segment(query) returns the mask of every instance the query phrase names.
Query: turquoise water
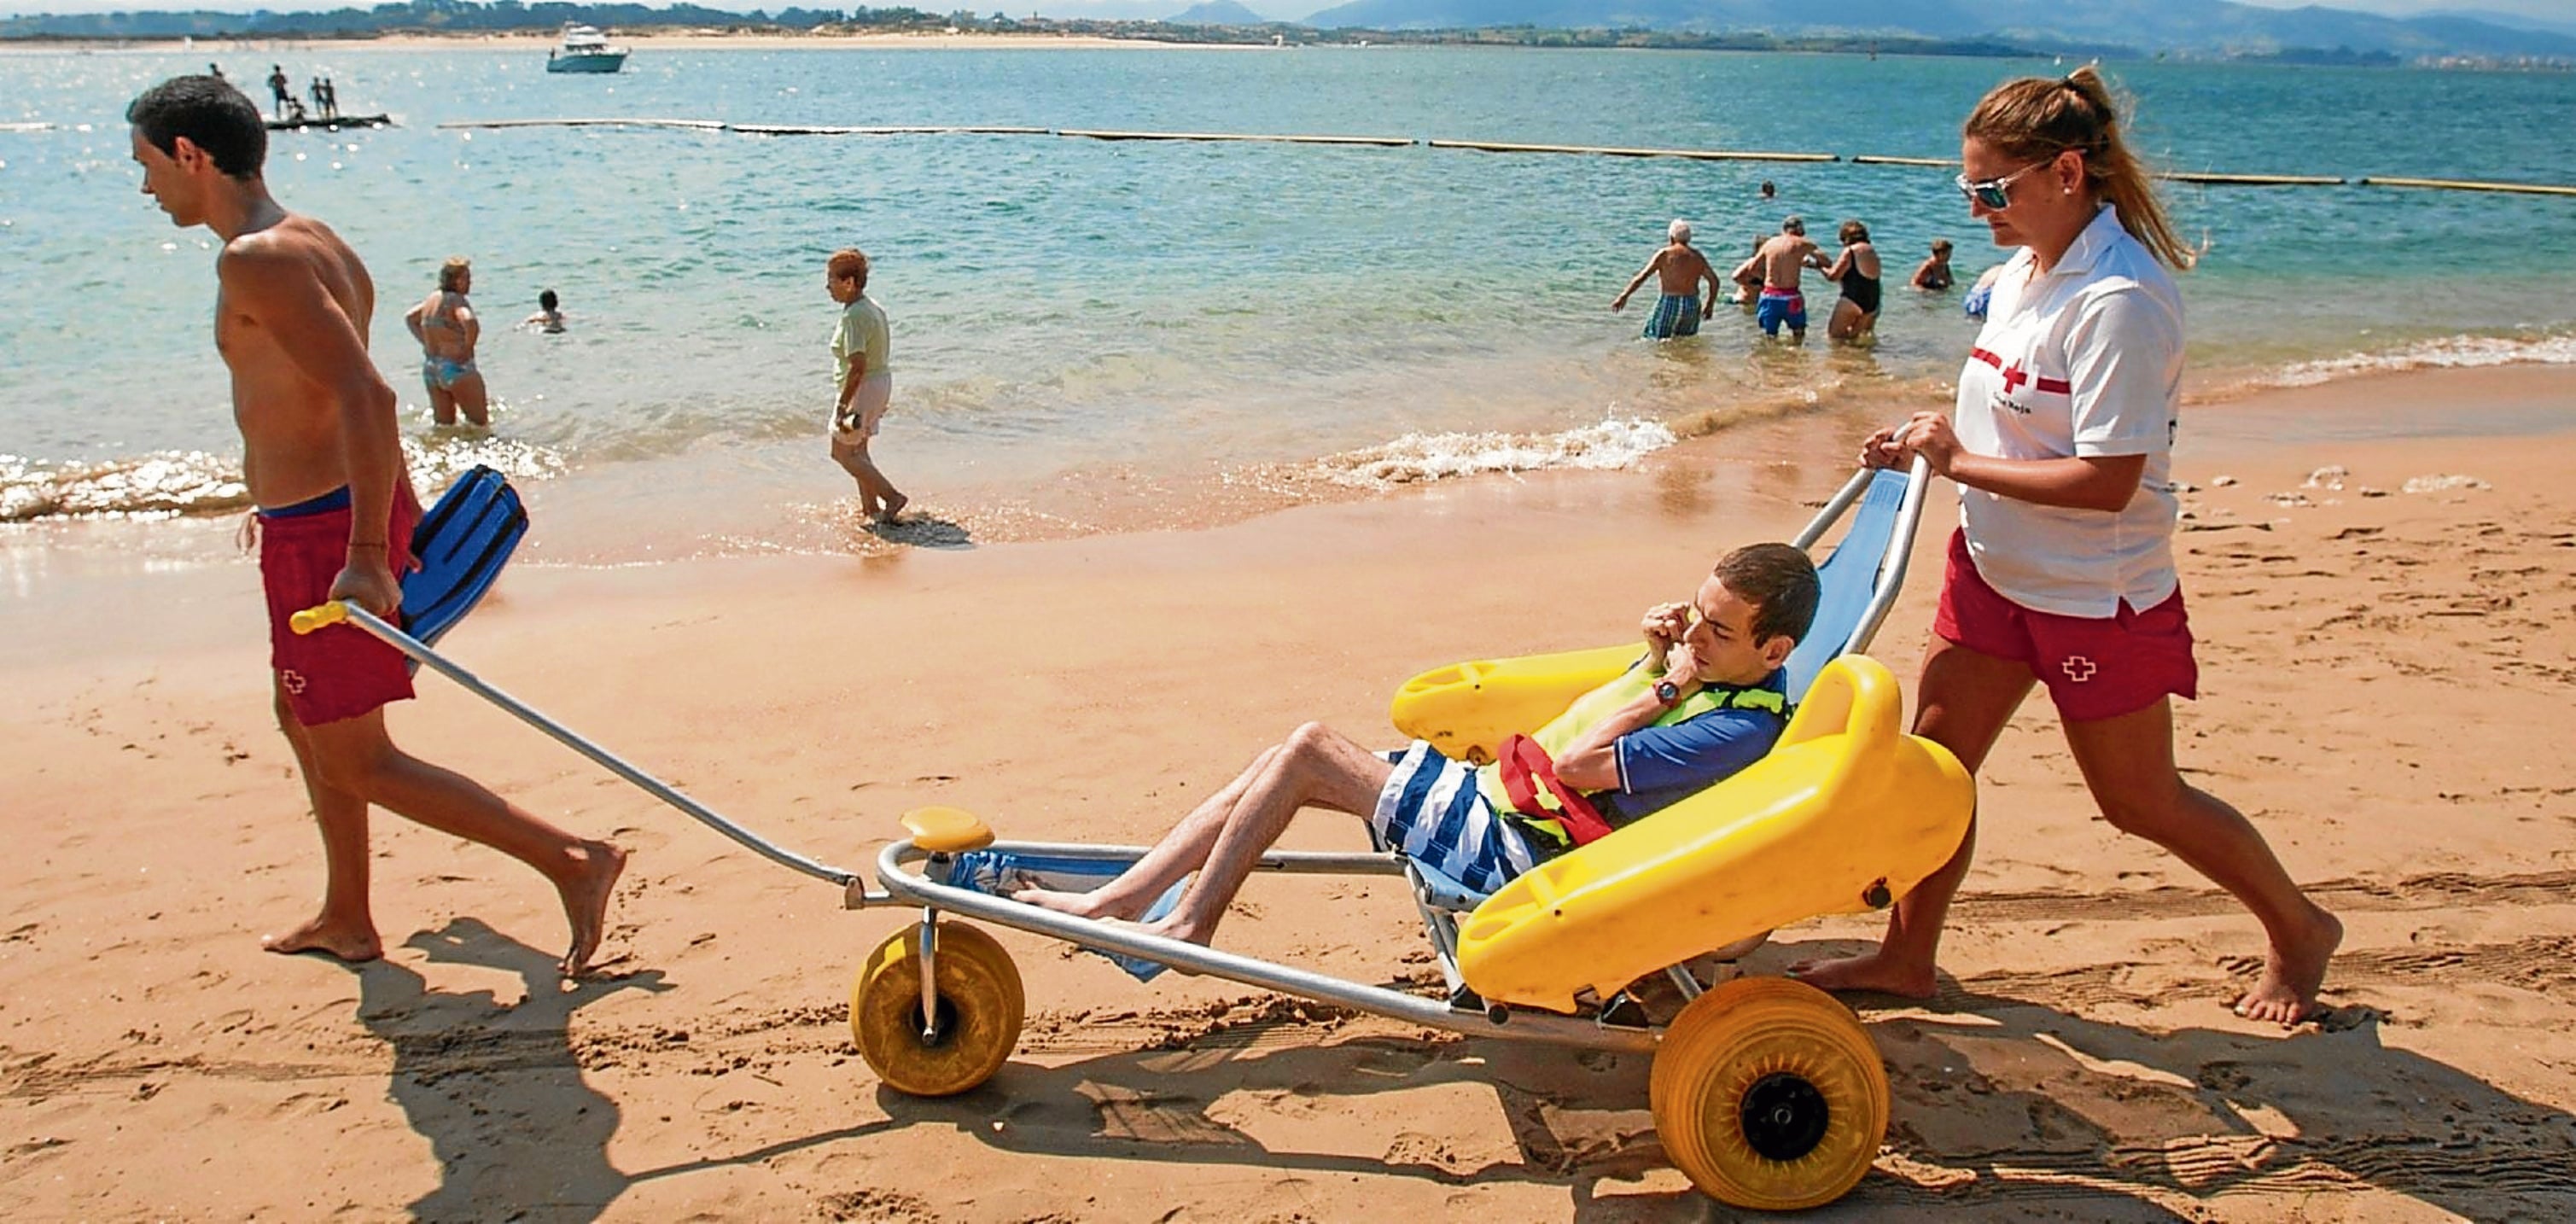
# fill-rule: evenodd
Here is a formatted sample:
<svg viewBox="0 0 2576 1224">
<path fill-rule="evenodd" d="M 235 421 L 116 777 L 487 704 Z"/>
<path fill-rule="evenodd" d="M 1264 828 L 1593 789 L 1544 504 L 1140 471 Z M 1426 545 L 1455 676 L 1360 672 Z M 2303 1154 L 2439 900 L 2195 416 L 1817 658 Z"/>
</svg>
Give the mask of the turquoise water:
<svg viewBox="0 0 2576 1224">
<path fill-rule="evenodd" d="M 527 47 L 422 51 L 321 46 L 230 56 L 234 78 L 329 73 L 350 113 L 392 112 L 393 130 L 274 135 L 268 179 L 288 206 L 327 218 L 370 260 L 380 291 L 375 347 L 428 467 L 496 457 L 593 526 L 573 555 L 599 560 L 793 544 L 850 489 L 818 442 L 829 394 L 822 256 L 842 244 L 865 247 L 894 330 L 897 399 L 879 450 L 897 478 L 961 521 L 1033 489 L 1103 478 L 1149 482 L 1297 469 L 1349 483 L 1558 462 L 1616 463 L 1666 434 L 1817 401 L 1936 403 L 1973 331 L 1954 301 L 1891 287 L 1874 349 L 1770 349 L 1729 309 L 1695 342 L 1647 345 L 1605 303 L 1680 215 L 1722 261 L 1795 210 L 1823 237 L 1844 216 L 1868 221 L 1899 284 L 1935 235 L 1955 238 L 1965 276 L 1995 259 L 1941 170 L 1837 164 L 1716 163 L 1261 144 L 1106 143 L 1046 136 L 777 137 L 662 129 L 441 130 L 447 121 L 573 116 L 860 125 L 977 124 L 1252 132 L 1955 156 L 1957 118 L 1997 79 L 2056 68 L 2036 61 L 1404 48 L 1265 50 L 652 50 L 616 77 L 549 76 Z M 137 190 L 121 111 L 132 94 L 204 53 L 0 53 L 0 252 L 10 288 L 0 334 L 0 519 L 238 502 L 226 386 L 209 338 L 211 236 L 172 228 Z M 2361 366 L 2576 358 L 2576 200 L 2362 188 L 2250 189 L 2174 185 L 2168 200 L 2209 257 L 2184 283 L 2200 386 L 2313 379 Z M 2575 81 L 2564 75 L 2139 64 L 2111 67 L 2141 103 L 2138 143 L 2174 169 L 2552 180 L 2576 164 Z M 495 326 L 528 313 L 541 286 L 563 294 L 573 331 L 549 338 L 490 325 L 481 360 L 502 409 L 490 439 L 430 431 L 414 351 L 398 320 L 451 253 L 475 259 L 477 306 Z"/>
</svg>

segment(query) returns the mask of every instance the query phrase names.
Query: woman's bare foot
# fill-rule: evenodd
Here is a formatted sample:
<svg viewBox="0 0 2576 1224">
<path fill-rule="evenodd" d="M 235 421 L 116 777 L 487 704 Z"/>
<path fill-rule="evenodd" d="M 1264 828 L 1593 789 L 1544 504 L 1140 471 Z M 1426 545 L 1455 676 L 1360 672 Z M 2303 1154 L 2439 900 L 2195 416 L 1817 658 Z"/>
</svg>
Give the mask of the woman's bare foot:
<svg viewBox="0 0 2576 1224">
<path fill-rule="evenodd" d="M 2239 1017 L 2276 1023 L 2284 1028 L 2292 1028 L 2322 1012 L 2315 1002 L 2329 963 L 2344 933 L 2340 921 L 2319 907 L 2307 927 L 2289 945 L 2275 940 L 2268 948 L 2264 973 L 2257 986 L 2239 999 L 2232 1008 Z"/>
<path fill-rule="evenodd" d="M 1070 891 L 1031 888 L 1015 891 L 1010 897 L 1014 901 L 1085 919 L 1125 919 L 1135 917 L 1137 912 L 1108 904 L 1099 891 Z"/>
<path fill-rule="evenodd" d="M 291 931 L 262 936 L 263 950 L 279 954 L 321 953 L 348 963 L 361 963 L 379 959 L 383 953 L 380 938 L 371 925 L 346 923 L 323 917 L 318 917 Z"/>
<path fill-rule="evenodd" d="M 559 963 L 559 972 L 568 979 L 585 973 L 603 935 L 606 911 L 615 885 L 626 863 L 627 853 L 610 843 L 593 841 L 580 844 L 584 864 L 574 877 L 558 885 L 571 933 L 571 944 L 566 956 Z"/>
<path fill-rule="evenodd" d="M 1868 991 L 1916 999 L 1931 998 L 1937 991 L 1937 981 L 1932 965 L 1905 964 L 1882 949 L 1856 956 L 1802 961 L 1792 965 L 1787 973 L 1798 980 L 1826 991 Z"/>
<path fill-rule="evenodd" d="M 884 502 L 882 512 L 878 517 L 881 522 L 894 523 L 899 521 L 898 516 L 909 501 L 908 495 L 897 492 L 891 494 Z"/>
</svg>

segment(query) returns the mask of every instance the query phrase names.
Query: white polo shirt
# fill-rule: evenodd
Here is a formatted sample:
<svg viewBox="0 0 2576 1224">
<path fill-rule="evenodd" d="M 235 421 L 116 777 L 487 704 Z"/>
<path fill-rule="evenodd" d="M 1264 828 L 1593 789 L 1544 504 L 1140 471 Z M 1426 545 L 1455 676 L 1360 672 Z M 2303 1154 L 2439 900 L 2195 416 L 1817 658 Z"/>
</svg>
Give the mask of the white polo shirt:
<svg viewBox="0 0 2576 1224">
<path fill-rule="evenodd" d="M 2112 618 L 2123 599 L 2140 611 L 2162 603 L 2179 587 L 2170 548 L 2178 510 L 2168 475 L 2183 365 L 2182 305 L 2176 285 L 2147 249 L 2124 229 L 2107 203 L 2049 273 L 2035 276 L 2031 251 L 2017 252 L 1994 285 L 1989 313 L 1959 380 L 1954 428 L 1966 452 L 2012 459 L 2145 455 L 2139 489 L 2120 512 L 2043 506 L 1961 486 L 1961 516 L 1969 551 L 1982 578 L 2015 603 L 2036 611 L 2091 618 Z"/>
</svg>

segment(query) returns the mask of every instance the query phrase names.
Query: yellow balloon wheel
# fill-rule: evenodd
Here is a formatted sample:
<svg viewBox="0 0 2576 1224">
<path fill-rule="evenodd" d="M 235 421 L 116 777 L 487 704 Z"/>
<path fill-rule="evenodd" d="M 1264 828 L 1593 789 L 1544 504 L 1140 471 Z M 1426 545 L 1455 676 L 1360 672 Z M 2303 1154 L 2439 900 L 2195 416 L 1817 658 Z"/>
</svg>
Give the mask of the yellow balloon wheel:
<svg viewBox="0 0 2576 1224">
<path fill-rule="evenodd" d="M 919 925 L 909 925 L 888 936 L 868 957 L 853 988 L 850 1021 L 863 1058 L 887 1085 L 912 1096 L 950 1096 L 977 1088 L 998 1071 L 1013 1050 L 1023 1024 L 1025 1004 L 1021 979 L 1007 952 L 982 929 L 946 920 L 938 925 L 934 956 L 936 1015 L 925 1040 L 920 988 Z"/>
<path fill-rule="evenodd" d="M 1650 1100 L 1657 1131 L 1670 1159 L 1700 1190 L 1732 1206 L 1762 1210 L 1799 1210 L 1832 1202 L 1848 1192 L 1869 1169 L 1884 1139 L 1890 1111 L 1890 1090 L 1882 1059 L 1855 1015 L 1830 995 L 1802 983 L 1782 978 L 1738 978 L 1691 1001 L 1666 1031 L 1651 1068 Z"/>
</svg>

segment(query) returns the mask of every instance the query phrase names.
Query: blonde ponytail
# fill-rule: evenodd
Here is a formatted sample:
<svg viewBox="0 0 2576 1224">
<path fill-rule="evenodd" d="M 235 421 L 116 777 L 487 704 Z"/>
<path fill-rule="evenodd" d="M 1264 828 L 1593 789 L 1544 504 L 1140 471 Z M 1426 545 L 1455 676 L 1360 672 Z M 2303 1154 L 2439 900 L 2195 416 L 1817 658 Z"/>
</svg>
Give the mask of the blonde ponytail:
<svg viewBox="0 0 2576 1224">
<path fill-rule="evenodd" d="M 2096 197 L 2111 202 L 2122 226 L 2160 261 L 2178 270 L 2191 268 L 2200 252 L 2178 236 L 2155 193 L 2151 173 L 2123 141 L 2117 103 L 2109 84 L 2095 65 L 2086 65 L 2063 78 L 2022 78 L 2003 83 L 1984 95 L 1963 126 L 1963 136 L 1984 141 L 2011 159 L 2028 162 L 2046 161 L 2071 148 L 2081 154 L 2089 185 Z"/>
</svg>

